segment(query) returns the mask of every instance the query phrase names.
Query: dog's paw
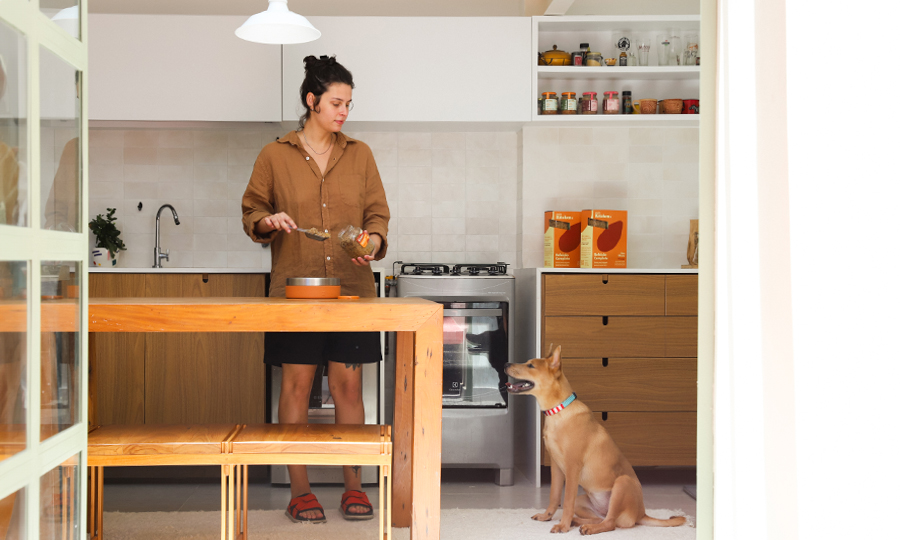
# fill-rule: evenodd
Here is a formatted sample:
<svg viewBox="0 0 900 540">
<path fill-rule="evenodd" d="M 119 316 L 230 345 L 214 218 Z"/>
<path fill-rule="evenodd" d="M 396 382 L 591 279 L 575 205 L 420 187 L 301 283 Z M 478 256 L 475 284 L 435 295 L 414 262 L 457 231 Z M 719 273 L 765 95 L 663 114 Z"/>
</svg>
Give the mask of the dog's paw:
<svg viewBox="0 0 900 540">
<path fill-rule="evenodd" d="M 552 519 L 552 514 L 546 513 L 547 512 L 544 513 L 536 514 L 531 517 L 532 520 L 541 521 L 548 521 Z"/>
<path fill-rule="evenodd" d="M 552 529 L 551 528 L 551 533 L 565 533 L 569 532 L 570 528 L 571 527 L 562 523 L 557 523 L 559 524 L 554 525 Z"/>
</svg>

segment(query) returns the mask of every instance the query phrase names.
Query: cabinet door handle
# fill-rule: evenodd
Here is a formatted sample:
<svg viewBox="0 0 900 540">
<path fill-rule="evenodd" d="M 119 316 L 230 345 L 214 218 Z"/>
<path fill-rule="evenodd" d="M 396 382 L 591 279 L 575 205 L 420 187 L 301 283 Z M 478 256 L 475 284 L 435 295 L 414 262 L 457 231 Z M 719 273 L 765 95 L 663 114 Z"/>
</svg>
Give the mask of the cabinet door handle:
<svg viewBox="0 0 900 540">
<path fill-rule="evenodd" d="M 209 274 L 202 274 L 202 279 L 203 283 L 208 283 L 209 279 Z"/>
<path fill-rule="evenodd" d="M 604 326 L 608 325 L 609 319 L 609 317 L 607 316 L 603 316 L 602 319 L 602 323 Z"/>
</svg>

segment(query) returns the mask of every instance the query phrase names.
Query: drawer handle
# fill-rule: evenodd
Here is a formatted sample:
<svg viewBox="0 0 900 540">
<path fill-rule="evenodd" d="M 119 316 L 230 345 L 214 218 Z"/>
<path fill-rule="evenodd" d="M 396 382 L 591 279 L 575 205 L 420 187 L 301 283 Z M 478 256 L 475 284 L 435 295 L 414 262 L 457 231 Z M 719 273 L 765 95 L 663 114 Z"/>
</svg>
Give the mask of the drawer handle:
<svg viewBox="0 0 900 540">
<path fill-rule="evenodd" d="M 608 316 L 603 316 L 602 319 L 602 323 L 604 326 L 608 325 Z"/>
<path fill-rule="evenodd" d="M 202 274 L 202 279 L 203 283 L 208 283 L 209 279 L 209 274 Z"/>
<path fill-rule="evenodd" d="M 603 421 L 607 421 L 608 417 L 608 413 L 606 412 L 602 412 L 602 419 Z"/>
<path fill-rule="evenodd" d="M 609 276 L 608 274 L 604 274 L 603 276 L 602 274 L 602 281 L 604 284 L 608 284 L 609 280 Z"/>
<path fill-rule="evenodd" d="M 602 358 L 602 366 L 604 367 L 608 367 L 608 358 Z"/>
</svg>

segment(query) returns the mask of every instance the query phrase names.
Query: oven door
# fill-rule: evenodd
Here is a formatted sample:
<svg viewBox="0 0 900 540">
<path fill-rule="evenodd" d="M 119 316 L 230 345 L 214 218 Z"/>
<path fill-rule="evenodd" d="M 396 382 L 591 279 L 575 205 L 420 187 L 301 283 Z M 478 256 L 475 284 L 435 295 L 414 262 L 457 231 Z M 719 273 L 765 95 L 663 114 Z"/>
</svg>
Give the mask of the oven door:
<svg viewBox="0 0 900 540">
<path fill-rule="evenodd" d="M 505 365 L 509 360 L 508 302 L 440 302 L 444 305 L 443 336 L 444 341 L 443 408 L 507 408 L 507 399 Z"/>
</svg>

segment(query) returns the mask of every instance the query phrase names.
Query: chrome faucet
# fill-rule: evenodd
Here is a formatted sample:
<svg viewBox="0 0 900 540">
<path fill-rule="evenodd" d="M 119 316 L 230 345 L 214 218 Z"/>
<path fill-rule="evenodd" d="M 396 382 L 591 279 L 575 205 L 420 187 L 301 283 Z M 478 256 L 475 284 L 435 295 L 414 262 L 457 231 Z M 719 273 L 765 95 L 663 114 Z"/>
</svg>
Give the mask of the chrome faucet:
<svg viewBox="0 0 900 540">
<path fill-rule="evenodd" d="M 155 240 L 154 255 L 154 261 L 153 268 L 162 268 L 161 261 L 164 257 L 169 262 L 169 249 L 162 253 L 160 247 L 160 216 L 164 208 L 169 208 L 173 214 L 174 220 L 176 225 L 181 225 L 176 210 L 170 204 L 164 204 L 159 209 L 156 215 Z"/>
</svg>

